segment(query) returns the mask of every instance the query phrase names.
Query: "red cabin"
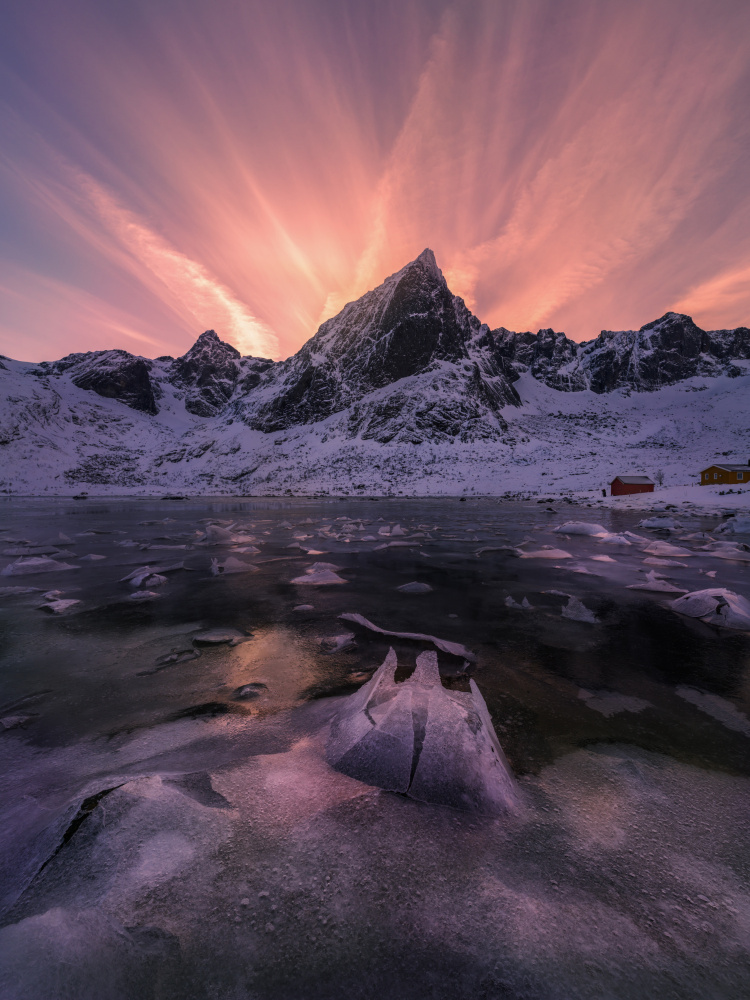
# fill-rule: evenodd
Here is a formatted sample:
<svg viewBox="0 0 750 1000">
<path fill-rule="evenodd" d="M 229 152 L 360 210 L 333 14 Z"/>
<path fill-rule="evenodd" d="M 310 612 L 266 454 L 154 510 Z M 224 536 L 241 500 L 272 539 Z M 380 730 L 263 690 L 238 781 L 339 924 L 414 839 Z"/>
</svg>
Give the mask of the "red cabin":
<svg viewBox="0 0 750 1000">
<path fill-rule="evenodd" d="M 649 478 L 645 476 L 618 476 L 611 482 L 611 495 L 616 496 L 652 492 L 654 491 L 654 482 Z"/>
</svg>

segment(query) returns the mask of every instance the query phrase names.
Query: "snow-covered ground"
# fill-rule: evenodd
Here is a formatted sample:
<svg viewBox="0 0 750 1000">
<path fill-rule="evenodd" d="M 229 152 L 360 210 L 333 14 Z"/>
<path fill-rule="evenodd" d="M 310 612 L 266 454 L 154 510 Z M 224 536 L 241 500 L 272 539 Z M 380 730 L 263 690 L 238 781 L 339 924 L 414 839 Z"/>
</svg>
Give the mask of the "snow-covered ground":
<svg viewBox="0 0 750 1000">
<path fill-rule="evenodd" d="M 0 377 L 4 394 L 0 414 L 0 492 L 17 495 L 160 495 L 177 492 L 188 495 L 397 495 L 404 496 L 481 495 L 557 498 L 566 495 L 579 502 L 648 509 L 663 503 L 692 503 L 715 510 L 750 507 L 750 491 L 721 495 L 715 488 L 697 486 L 699 470 L 717 459 L 745 462 L 750 456 L 750 376 L 695 377 L 648 393 L 619 390 L 604 394 L 557 391 L 526 373 L 515 384 L 523 405 L 503 408 L 506 431 L 487 440 L 412 443 L 398 438 L 386 443 L 352 434 L 352 407 L 320 421 L 265 435 L 226 415 L 206 419 L 186 412 L 179 392 L 166 384 L 155 416 L 75 386 L 64 375 L 45 378 L 32 373 L 37 366 L 7 360 Z M 649 495 L 603 499 L 600 493 L 617 474 L 655 474 L 664 472 L 664 487 Z M 429 392 L 428 385 L 405 385 L 421 378 L 416 375 L 388 387 L 390 394 L 403 383 L 406 396 Z M 358 403 L 359 413 L 376 403 L 384 390 L 375 390 Z"/>
</svg>

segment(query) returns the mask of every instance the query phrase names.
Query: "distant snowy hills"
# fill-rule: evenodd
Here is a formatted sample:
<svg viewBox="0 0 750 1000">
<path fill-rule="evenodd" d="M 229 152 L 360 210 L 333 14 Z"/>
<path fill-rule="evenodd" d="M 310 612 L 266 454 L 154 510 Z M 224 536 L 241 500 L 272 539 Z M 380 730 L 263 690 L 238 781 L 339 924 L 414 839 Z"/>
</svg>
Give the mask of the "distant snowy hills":
<svg viewBox="0 0 750 1000">
<path fill-rule="evenodd" d="M 577 490 L 601 486 L 617 473 L 665 471 L 666 482 L 691 482 L 697 469 L 722 453 L 745 462 L 750 456 L 750 329 L 703 331 L 687 316 L 670 313 L 636 331 L 604 332 L 593 341 L 578 345 L 559 332 L 519 333 L 482 324 L 449 289 L 430 249 L 324 324 L 296 354 L 283 362 L 243 356 L 208 330 L 183 357 L 139 358 L 120 350 L 90 352 L 39 365 L 0 359 L 0 491 L 7 493 L 316 493 L 439 494 Z"/>
</svg>

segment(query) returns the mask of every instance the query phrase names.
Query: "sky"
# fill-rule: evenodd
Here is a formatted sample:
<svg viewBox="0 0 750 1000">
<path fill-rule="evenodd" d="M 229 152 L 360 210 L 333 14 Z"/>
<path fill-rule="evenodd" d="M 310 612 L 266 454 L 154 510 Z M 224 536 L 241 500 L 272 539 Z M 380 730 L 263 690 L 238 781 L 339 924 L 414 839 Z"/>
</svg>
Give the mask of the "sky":
<svg viewBox="0 0 750 1000">
<path fill-rule="evenodd" d="M 33 362 L 77 351 L 121 348 L 150 357 L 181 354 L 209 327 L 244 353 L 282 359 L 297 350 L 326 318 L 430 247 L 454 292 L 489 326 L 533 331 L 550 326 L 581 342 L 606 329 L 636 329 L 671 309 L 688 313 L 707 330 L 750 323 L 750 4 L 741 0 L 275 0 L 26 0 L 0 12 L 0 353 Z"/>
</svg>

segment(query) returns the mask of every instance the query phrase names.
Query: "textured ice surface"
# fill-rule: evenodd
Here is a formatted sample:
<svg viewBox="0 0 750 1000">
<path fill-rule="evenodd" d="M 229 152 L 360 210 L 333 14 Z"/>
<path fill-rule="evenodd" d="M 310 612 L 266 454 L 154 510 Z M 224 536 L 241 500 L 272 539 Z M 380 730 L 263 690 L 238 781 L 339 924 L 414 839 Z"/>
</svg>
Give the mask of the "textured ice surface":
<svg viewBox="0 0 750 1000">
<path fill-rule="evenodd" d="M 392 649 L 370 682 L 347 700 L 333 720 L 325 757 L 333 767 L 359 780 L 392 791 L 398 791 L 422 801 L 498 815 L 516 807 L 515 783 L 499 744 L 483 700 L 473 681 L 470 694 L 446 691 L 442 685 L 435 652 L 420 653 L 413 676 L 401 684 L 395 683 L 396 656 Z"/>
<path fill-rule="evenodd" d="M 709 624 L 740 630 L 750 630 L 750 600 L 724 588 L 712 588 L 689 593 L 672 602 L 672 608 L 679 613 L 690 617 L 699 618 Z"/>
</svg>

